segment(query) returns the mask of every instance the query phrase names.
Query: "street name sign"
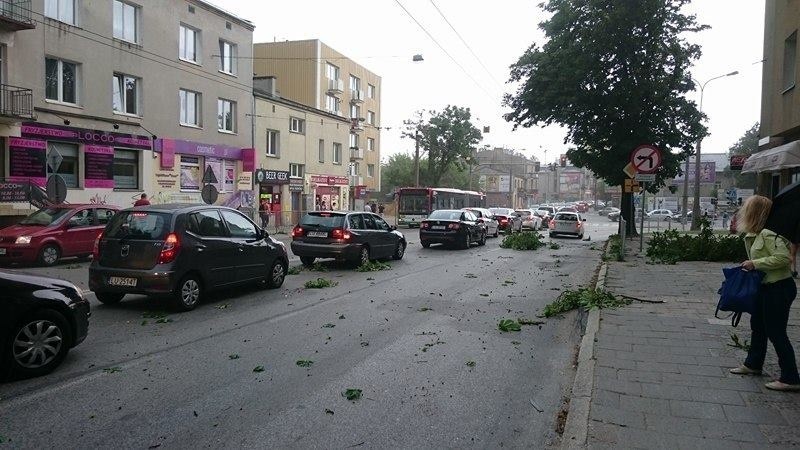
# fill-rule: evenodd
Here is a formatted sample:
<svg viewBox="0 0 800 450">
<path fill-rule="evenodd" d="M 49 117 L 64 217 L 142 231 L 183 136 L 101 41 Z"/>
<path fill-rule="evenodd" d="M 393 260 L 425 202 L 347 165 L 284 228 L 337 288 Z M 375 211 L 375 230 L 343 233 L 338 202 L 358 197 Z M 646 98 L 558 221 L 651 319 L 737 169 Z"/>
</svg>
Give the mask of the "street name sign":
<svg viewBox="0 0 800 450">
<path fill-rule="evenodd" d="M 635 176 L 635 180 L 639 182 L 649 182 L 651 183 L 656 181 L 656 174 L 638 173 Z"/>
</svg>

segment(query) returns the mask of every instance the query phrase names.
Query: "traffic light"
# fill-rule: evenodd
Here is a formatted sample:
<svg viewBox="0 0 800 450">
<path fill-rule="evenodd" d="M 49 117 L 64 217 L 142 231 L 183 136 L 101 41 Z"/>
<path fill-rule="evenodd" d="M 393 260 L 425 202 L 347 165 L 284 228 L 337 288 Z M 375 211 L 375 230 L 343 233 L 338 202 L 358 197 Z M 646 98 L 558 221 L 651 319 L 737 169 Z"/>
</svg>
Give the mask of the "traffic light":
<svg viewBox="0 0 800 450">
<path fill-rule="evenodd" d="M 560 166 L 562 167 L 566 167 L 567 163 L 567 156 L 566 154 L 562 154 L 561 156 L 560 154 Z"/>
</svg>

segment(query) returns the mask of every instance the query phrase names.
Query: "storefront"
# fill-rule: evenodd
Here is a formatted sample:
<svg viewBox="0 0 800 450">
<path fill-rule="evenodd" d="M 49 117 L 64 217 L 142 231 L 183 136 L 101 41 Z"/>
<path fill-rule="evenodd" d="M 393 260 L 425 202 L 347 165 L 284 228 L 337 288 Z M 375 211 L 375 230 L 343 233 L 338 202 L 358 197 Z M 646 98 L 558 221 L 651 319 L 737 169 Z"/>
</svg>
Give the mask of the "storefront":
<svg viewBox="0 0 800 450">
<path fill-rule="evenodd" d="M 271 226 L 280 227 L 290 219 L 283 214 L 284 208 L 282 202 L 284 195 L 283 186 L 288 185 L 290 181 L 289 172 L 285 171 L 266 169 L 257 169 L 254 173 L 254 177 L 258 194 L 258 207 L 259 211 L 269 211 L 271 218 Z"/>
<path fill-rule="evenodd" d="M 347 210 L 349 203 L 349 180 L 347 176 L 327 175 L 319 175 L 309 174 L 307 182 L 311 191 L 308 195 L 314 200 L 306 203 L 309 205 L 314 205 L 313 209 L 320 210 Z"/>
</svg>

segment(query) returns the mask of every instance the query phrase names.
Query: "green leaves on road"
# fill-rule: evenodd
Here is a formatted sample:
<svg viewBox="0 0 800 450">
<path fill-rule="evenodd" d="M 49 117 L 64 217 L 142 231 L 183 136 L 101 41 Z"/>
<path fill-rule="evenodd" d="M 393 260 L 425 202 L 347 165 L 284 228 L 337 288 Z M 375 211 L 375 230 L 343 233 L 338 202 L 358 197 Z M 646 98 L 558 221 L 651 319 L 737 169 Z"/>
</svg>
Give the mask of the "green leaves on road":
<svg viewBox="0 0 800 450">
<path fill-rule="evenodd" d="M 308 281 L 303 286 L 308 289 L 320 289 L 328 287 L 334 287 L 338 285 L 338 282 L 333 281 L 322 278 L 317 278 L 316 280 L 312 280 Z"/>
<path fill-rule="evenodd" d="M 476 366 L 476 362 L 471 360 L 469 360 L 465 362 L 465 365 L 471 368 Z"/>
<path fill-rule="evenodd" d="M 590 310 L 596 308 L 600 309 L 617 307 L 629 304 L 631 301 L 624 298 L 619 298 L 608 292 L 600 289 L 581 288 L 577 290 L 567 290 L 562 292 L 556 300 L 545 306 L 543 313 L 543 317 L 550 317 L 581 307 Z"/>
<path fill-rule="evenodd" d="M 536 250 L 546 245 L 543 240 L 542 236 L 535 232 L 523 232 L 514 234 L 506 235 L 500 245 L 503 248 L 508 248 L 516 250 Z"/>
<path fill-rule="evenodd" d="M 560 244 L 559 244 L 555 242 L 551 242 L 549 246 L 550 249 L 553 250 L 557 250 L 561 248 Z"/>
<path fill-rule="evenodd" d="M 108 374 L 117 373 L 122 371 L 122 368 L 117 366 L 113 367 L 105 368 L 104 367 L 103 372 Z"/>
<path fill-rule="evenodd" d="M 427 307 L 422 307 L 417 309 L 418 312 L 424 312 L 431 311 L 434 309 Z"/>
<path fill-rule="evenodd" d="M 264 372 L 265 370 L 264 366 L 259 365 L 259 366 L 254 367 L 253 372 L 257 373 Z"/>
<path fill-rule="evenodd" d="M 750 350 L 750 343 L 745 339 L 742 340 L 736 333 L 730 333 L 730 338 L 733 343 L 727 343 L 728 346 L 748 351 Z"/>
<path fill-rule="evenodd" d="M 230 354 L 228 356 L 230 360 L 235 360 L 240 358 L 241 357 L 237 354 Z"/>
<path fill-rule="evenodd" d="M 390 264 L 378 261 L 369 261 L 363 264 L 354 269 L 358 272 L 372 272 L 386 270 L 390 270 L 391 266 Z"/>
<path fill-rule="evenodd" d="M 321 326 L 323 327 L 320 328 L 334 328 L 335 326 L 335 324 L 331 323 L 327 323 Z"/>
<path fill-rule="evenodd" d="M 545 321 L 536 320 L 532 320 L 523 318 L 519 318 L 517 322 L 521 325 L 541 325 L 545 323 Z"/>
<path fill-rule="evenodd" d="M 468 273 L 463 276 L 466 278 L 470 278 L 475 279 L 479 277 L 477 275 L 470 273 Z"/>
<path fill-rule="evenodd" d="M 519 323 L 511 319 L 501 319 L 498 324 L 498 329 L 503 332 L 520 331 L 521 327 Z"/>
<path fill-rule="evenodd" d="M 342 396 L 346 398 L 348 400 L 353 402 L 360 399 L 362 396 L 362 391 L 363 390 L 359 389 L 350 388 L 342 392 Z"/>
<path fill-rule="evenodd" d="M 302 271 L 303 267 L 302 265 L 291 266 L 287 271 L 287 275 L 298 275 Z"/>
<path fill-rule="evenodd" d="M 304 367 L 306 368 L 310 367 L 315 363 L 311 360 L 298 360 L 297 362 L 296 360 L 296 365 L 300 367 Z"/>
</svg>

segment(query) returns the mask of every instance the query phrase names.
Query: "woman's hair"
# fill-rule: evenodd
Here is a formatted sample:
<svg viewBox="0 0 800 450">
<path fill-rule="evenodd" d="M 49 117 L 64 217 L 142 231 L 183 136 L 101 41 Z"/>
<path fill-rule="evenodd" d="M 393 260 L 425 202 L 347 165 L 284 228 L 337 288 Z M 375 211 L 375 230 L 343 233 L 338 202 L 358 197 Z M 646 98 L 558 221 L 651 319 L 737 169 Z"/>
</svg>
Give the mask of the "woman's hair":
<svg viewBox="0 0 800 450">
<path fill-rule="evenodd" d="M 758 195 L 753 195 L 745 201 L 743 207 L 739 210 L 737 218 L 737 227 L 740 231 L 748 233 L 758 233 L 763 230 L 769 213 L 772 206 L 772 201 L 766 197 Z"/>
</svg>

